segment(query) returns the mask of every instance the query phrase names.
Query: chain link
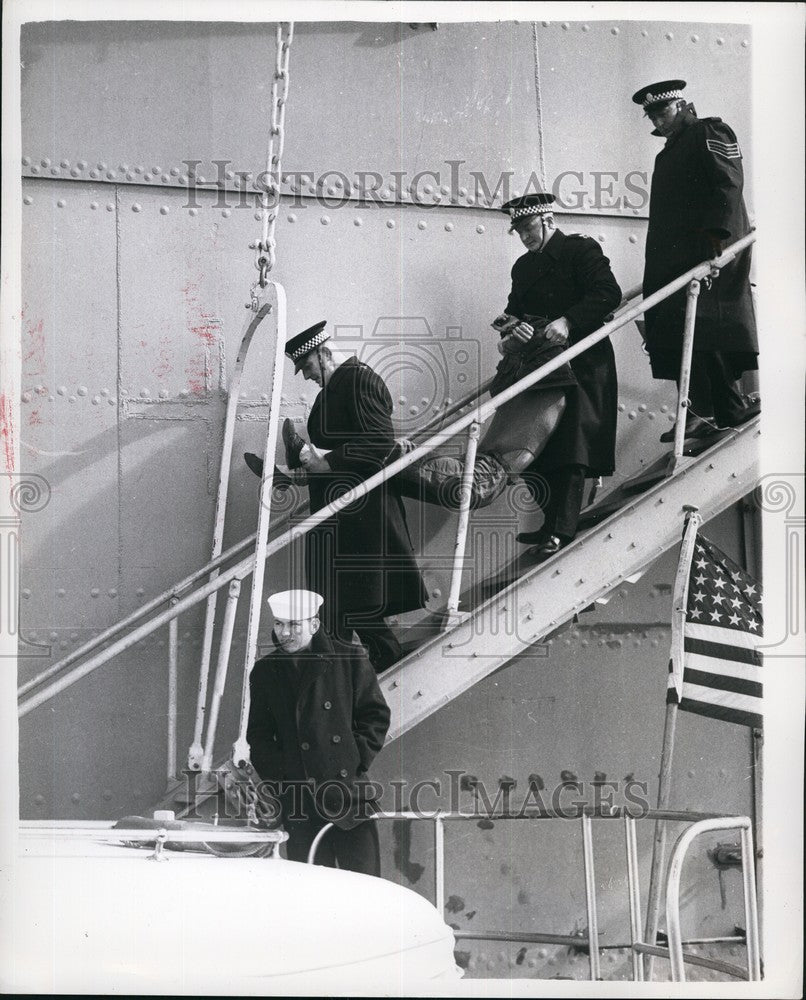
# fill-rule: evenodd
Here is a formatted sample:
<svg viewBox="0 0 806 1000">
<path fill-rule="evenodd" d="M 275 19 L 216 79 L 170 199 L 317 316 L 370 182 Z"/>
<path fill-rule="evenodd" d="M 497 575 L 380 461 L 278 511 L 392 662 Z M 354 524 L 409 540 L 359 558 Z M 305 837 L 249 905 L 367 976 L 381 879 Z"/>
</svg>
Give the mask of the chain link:
<svg viewBox="0 0 806 1000">
<path fill-rule="evenodd" d="M 275 226 L 280 204 L 282 177 L 282 160 L 285 137 L 285 114 L 289 82 L 289 60 L 294 28 L 293 22 L 278 23 L 276 30 L 275 64 L 271 88 L 271 106 L 264 190 L 261 196 L 262 236 L 257 245 L 256 266 L 259 272 L 259 285 L 265 287 L 269 271 L 274 267 L 276 256 Z"/>
</svg>

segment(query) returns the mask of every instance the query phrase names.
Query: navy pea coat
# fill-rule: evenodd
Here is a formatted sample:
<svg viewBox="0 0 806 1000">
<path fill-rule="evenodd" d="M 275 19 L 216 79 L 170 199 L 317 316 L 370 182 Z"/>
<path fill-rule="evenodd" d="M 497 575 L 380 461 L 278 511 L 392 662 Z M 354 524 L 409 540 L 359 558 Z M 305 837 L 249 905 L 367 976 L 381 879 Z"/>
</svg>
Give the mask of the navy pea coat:
<svg viewBox="0 0 806 1000">
<path fill-rule="evenodd" d="M 564 316 L 569 322 L 569 345 L 573 345 L 604 324 L 608 315 L 621 303 L 621 290 L 598 243 L 590 238 L 556 230 L 541 253 L 527 252 L 516 260 L 512 270 L 512 286 L 505 312 L 517 317 L 540 316 L 548 322 Z M 566 386 L 566 408 L 559 425 L 542 452 L 530 468 L 538 472 L 549 472 L 566 465 L 586 465 L 589 476 L 610 475 L 614 472 L 617 411 L 617 378 L 614 352 L 609 337 L 571 361 L 572 379 L 555 381 Z M 539 348 L 519 377 L 535 369 L 559 351 L 555 348 L 546 353 Z"/>
<path fill-rule="evenodd" d="M 309 588 L 325 597 L 325 621 L 332 625 L 335 613 L 364 612 L 375 618 L 423 608 L 428 597 L 413 551 L 404 505 L 398 486 L 393 479 L 349 506 L 306 535 L 306 569 Z M 316 511 L 380 470 L 395 441 L 392 420 L 393 403 L 387 386 L 372 368 L 351 357 L 337 368 L 316 398 L 307 422 L 310 441 L 318 448 L 331 449 L 326 458 L 331 472 L 309 476 L 311 511 Z"/>
<path fill-rule="evenodd" d="M 731 243 L 751 231 L 743 196 L 743 172 L 741 152 L 734 131 L 719 118 L 698 119 L 691 111 L 686 111 L 681 130 L 669 139 L 656 158 L 652 177 L 643 289 L 645 298 L 687 270 L 713 256 L 706 230 L 719 235 L 724 243 Z M 701 283 L 695 328 L 694 351 L 734 352 L 740 371 L 757 368 L 758 341 L 750 284 L 751 251 L 749 247 L 722 270 L 709 289 Z M 674 379 L 678 377 L 686 302 L 685 288 L 646 313 L 646 343 L 655 379 Z"/>
<path fill-rule="evenodd" d="M 288 654 L 278 648 L 256 662 L 250 677 L 250 705 L 247 734 L 253 764 L 261 779 L 268 782 L 303 782 L 311 779 L 315 790 L 325 782 L 339 783 L 323 799 L 325 810 L 321 816 L 348 830 L 360 821 L 361 807 L 366 795 L 366 771 L 384 743 L 391 713 L 379 687 L 375 671 L 362 647 L 333 640 L 320 627 L 307 651 L 297 654 Z M 341 809 L 342 801 L 351 799 L 354 807 Z"/>
</svg>

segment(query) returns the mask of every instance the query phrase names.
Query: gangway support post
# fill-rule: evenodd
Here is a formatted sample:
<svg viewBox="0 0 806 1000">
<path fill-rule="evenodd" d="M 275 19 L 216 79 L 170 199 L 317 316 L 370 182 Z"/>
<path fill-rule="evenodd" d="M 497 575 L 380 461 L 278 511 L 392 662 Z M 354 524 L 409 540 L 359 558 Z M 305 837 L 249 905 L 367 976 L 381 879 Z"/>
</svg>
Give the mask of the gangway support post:
<svg viewBox="0 0 806 1000">
<path fill-rule="evenodd" d="M 281 397 L 285 358 L 286 328 L 286 296 L 283 286 L 275 282 L 267 282 L 265 293 L 270 301 L 273 320 L 272 331 L 274 347 L 273 370 L 266 441 L 264 455 L 263 478 L 261 484 L 257 534 L 249 611 L 246 648 L 244 662 L 239 731 L 233 747 L 233 760 L 239 765 L 250 762 L 249 746 L 246 739 L 250 699 L 249 679 L 255 660 L 262 602 L 265 566 L 270 522 L 274 464 L 279 422 Z"/>
<path fill-rule="evenodd" d="M 681 365 L 678 390 L 678 396 L 673 453 L 667 469 L 667 477 L 673 474 L 682 461 L 688 410 L 690 405 L 689 394 L 697 306 L 701 287 L 701 280 L 693 279 L 688 285 L 681 357 Z"/>
<path fill-rule="evenodd" d="M 443 622 L 443 630 L 448 630 L 468 618 L 468 613 L 459 613 L 459 603 L 466 545 L 470 516 L 470 510 L 473 493 L 473 481 L 480 430 L 480 424 L 475 422 L 470 425 L 461 485 L 459 513 L 451 583 L 445 618 Z"/>
</svg>

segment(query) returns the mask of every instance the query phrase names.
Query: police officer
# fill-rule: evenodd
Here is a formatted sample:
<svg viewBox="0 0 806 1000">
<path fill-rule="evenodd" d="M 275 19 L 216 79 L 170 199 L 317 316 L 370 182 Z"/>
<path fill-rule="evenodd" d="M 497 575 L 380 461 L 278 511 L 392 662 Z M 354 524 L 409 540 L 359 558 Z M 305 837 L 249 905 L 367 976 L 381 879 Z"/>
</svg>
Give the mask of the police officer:
<svg viewBox="0 0 806 1000">
<path fill-rule="evenodd" d="M 589 237 L 565 234 L 555 226 L 552 194 L 541 193 L 512 199 L 501 208 L 510 216 L 511 231 L 519 236 L 527 252 L 518 258 L 512 269 L 512 284 L 505 313 L 495 325 L 500 333 L 499 351 L 503 356 L 491 391 L 493 395 L 600 327 L 621 301 L 621 290 L 598 243 Z M 570 379 L 560 371 L 556 383 L 564 387 L 565 407 L 556 429 L 530 466 L 521 474 L 536 502 L 544 509 L 544 525 L 538 532 L 520 532 L 518 542 L 535 545 L 534 555 L 544 560 L 575 538 L 586 478 L 611 475 L 614 471 L 617 412 L 617 382 L 614 352 L 610 340 L 606 338 L 570 362 Z M 528 393 L 512 402 L 528 405 Z M 544 389 L 553 384 L 550 376 Z"/>
<path fill-rule="evenodd" d="M 379 673 L 401 657 L 400 644 L 383 618 L 424 607 L 427 594 L 414 554 L 399 484 L 393 480 L 383 484 L 306 535 L 305 553 L 308 587 L 326 595 L 323 624 L 342 641 L 351 642 L 354 630 L 364 644 L 375 668 Z M 392 419 L 393 402 L 385 382 L 373 369 L 353 356 L 345 356 L 333 349 L 324 320 L 288 340 L 285 353 L 294 363 L 296 372 L 321 386 L 306 423 L 310 444 L 304 442 L 287 419 L 283 429 L 287 463 L 291 469 L 302 467 L 307 475 L 312 512 L 318 510 L 380 470 L 395 443 Z"/>
<path fill-rule="evenodd" d="M 645 298 L 690 268 L 720 254 L 725 247 L 751 231 L 743 198 L 742 154 L 734 131 L 717 117 L 698 119 L 693 106 L 683 98 L 684 80 L 666 80 L 641 88 L 632 98 L 654 125 L 652 134 L 667 140 L 656 158 L 652 179 L 643 286 Z M 736 427 L 758 414 L 760 403 L 747 404 L 737 381 L 743 372 L 757 368 L 758 345 L 750 284 L 751 248 L 746 249 L 720 271 L 709 289 L 703 282 L 697 305 L 686 438 L 703 438 L 723 427 Z M 645 318 L 645 336 L 653 377 L 678 381 L 687 292 L 684 288 L 649 311 Z M 663 434 L 661 441 L 673 441 L 674 431 Z"/>
<path fill-rule="evenodd" d="M 253 763 L 261 779 L 275 786 L 288 836 L 287 858 L 305 862 L 314 837 L 328 821 L 336 824 L 324 837 L 317 852 L 317 863 L 380 876 L 378 837 L 375 823 L 366 819 L 373 812 L 377 788 L 367 778 L 368 767 L 383 745 L 391 715 L 364 650 L 331 638 L 320 628 L 319 611 L 324 599 L 311 591 L 297 590 L 275 594 L 267 600 L 274 616 L 274 651 L 256 662 L 250 678 L 251 698 L 247 734 Z"/>
</svg>

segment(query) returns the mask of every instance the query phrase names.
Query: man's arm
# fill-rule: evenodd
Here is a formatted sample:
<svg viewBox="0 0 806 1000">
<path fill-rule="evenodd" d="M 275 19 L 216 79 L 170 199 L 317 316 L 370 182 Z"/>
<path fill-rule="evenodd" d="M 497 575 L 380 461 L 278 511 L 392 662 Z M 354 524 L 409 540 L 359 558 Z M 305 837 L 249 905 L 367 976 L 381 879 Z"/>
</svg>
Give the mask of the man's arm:
<svg viewBox="0 0 806 1000">
<path fill-rule="evenodd" d="M 352 730 L 361 761 L 360 766 L 361 771 L 367 771 L 373 759 L 382 748 L 389 726 L 391 713 L 378 684 L 376 673 L 363 649 L 354 646 L 351 655 L 351 660 L 353 687 L 353 711 Z"/>
<path fill-rule="evenodd" d="M 595 330 L 603 324 L 607 315 L 617 308 L 621 301 L 621 289 L 612 273 L 609 260 L 603 253 L 597 242 L 591 239 L 580 240 L 572 260 L 575 282 L 583 294 L 566 312 L 565 317 L 570 328 L 570 340 L 575 342 Z"/>
<path fill-rule="evenodd" d="M 252 763 L 262 780 L 282 779 L 282 756 L 278 733 L 267 703 L 264 685 L 254 668 L 250 677 L 250 705 L 246 737 L 250 746 Z"/>
<path fill-rule="evenodd" d="M 731 128 L 722 121 L 702 121 L 700 128 L 699 150 L 711 190 L 710 196 L 702 223 L 702 228 L 711 239 L 715 252 L 720 251 L 719 242 L 729 240 L 734 234 L 734 221 L 741 210 L 743 186 L 743 174 L 742 157 L 735 134 Z"/>
<path fill-rule="evenodd" d="M 332 450 L 324 458 L 332 471 L 354 471 L 364 478 L 378 471 L 395 442 L 392 420 L 393 402 L 383 379 L 370 369 L 362 366 L 358 370 L 353 386 L 354 399 L 350 402 L 355 408 L 357 420 L 361 428 L 360 435 L 353 441 Z"/>
</svg>

